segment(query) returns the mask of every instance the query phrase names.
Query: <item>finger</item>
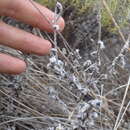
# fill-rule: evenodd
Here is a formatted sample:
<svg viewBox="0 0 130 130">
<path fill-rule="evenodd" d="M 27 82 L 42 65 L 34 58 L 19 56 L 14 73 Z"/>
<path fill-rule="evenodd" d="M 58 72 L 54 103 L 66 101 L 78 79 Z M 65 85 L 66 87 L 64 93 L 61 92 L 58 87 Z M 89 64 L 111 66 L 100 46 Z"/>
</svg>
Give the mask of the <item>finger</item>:
<svg viewBox="0 0 130 130">
<path fill-rule="evenodd" d="M 24 62 L 21 60 L 10 56 L 5 54 L 1 54 L 0 52 L 0 73 L 13 74 L 17 74 L 21 73 L 25 71 L 26 66 L 25 62 Z"/>
<path fill-rule="evenodd" d="M 2 11 L 1 12 L 5 15 L 7 15 L 22 21 L 26 23 L 30 24 L 41 29 L 46 30 L 50 32 L 54 31 L 53 30 L 53 29 L 50 25 L 46 19 L 46 18 L 51 22 L 53 21 L 54 17 L 54 13 L 48 9 L 35 2 L 32 3 L 34 4 L 33 6 L 30 1 L 31 0 L 13 0 L 13 3 L 12 0 L 2 0 L 0 7 Z M 63 18 L 60 18 L 58 22 L 59 26 L 62 31 L 65 25 Z M 40 14 L 38 10 L 34 7 L 34 5 L 42 12 L 43 15 Z"/>
<path fill-rule="evenodd" d="M 32 53 L 40 55 L 48 54 L 51 48 L 51 43 L 48 41 L 44 39 L 42 39 L 29 33 L 19 29 L 12 27 L 11 26 L 6 24 L 2 22 L 0 22 L 0 43 L 2 43 L 2 44 L 13 48 L 16 49 L 29 53 Z"/>
</svg>

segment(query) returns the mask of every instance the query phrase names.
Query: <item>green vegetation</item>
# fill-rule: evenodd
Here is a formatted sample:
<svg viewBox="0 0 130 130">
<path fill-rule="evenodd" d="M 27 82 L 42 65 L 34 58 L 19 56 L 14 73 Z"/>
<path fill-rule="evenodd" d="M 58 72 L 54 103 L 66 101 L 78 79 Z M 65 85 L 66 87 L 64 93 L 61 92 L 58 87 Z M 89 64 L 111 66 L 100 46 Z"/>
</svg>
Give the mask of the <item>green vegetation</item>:
<svg viewBox="0 0 130 130">
<path fill-rule="evenodd" d="M 97 0 L 81 0 L 83 1 L 77 0 L 59 0 L 59 2 L 60 2 L 64 5 L 72 6 L 76 8 L 78 12 L 79 14 L 80 12 L 80 14 L 85 12 L 89 9 L 87 8 L 91 8 L 94 4 L 95 2 L 96 4 Z M 48 7 L 53 8 L 55 6 L 56 0 L 35 0 L 38 2 L 42 4 L 47 6 Z"/>
<path fill-rule="evenodd" d="M 118 24 L 121 28 L 127 25 L 128 23 L 128 21 L 129 17 L 128 19 L 130 12 L 130 0 L 107 0 L 107 3 L 110 9 L 113 16 Z M 115 26 L 114 28 L 113 25 L 112 21 L 108 13 L 104 7 L 102 10 L 102 24 L 107 27 L 108 27 L 109 30 L 113 32 L 117 31 L 116 30 Z"/>
<path fill-rule="evenodd" d="M 111 11 L 111 12 L 116 20 L 116 22 L 121 26 L 119 27 L 123 27 L 129 23 L 127 23 L 128 17 L 130 14 L 130 0 L 106 0 L 107 3 Z M 102 0 L 101 1 L 97 0 L 81 0 L 83 1 L 79 0 L 59 0 L 63 5 L 67 5 L 75 7 L 75 8 L 77 11 L 79 15 L 85 13 L 90 9 L 97 8 L 97 5 L 100 5 L 96 3 L 100 2 L 100 4 Z M 113 27 L 113 24 L 111 19 L 105 8 L 104 8 L 102 4 L 100 7 L 102 7 L 102 22 L 103 26 L 104 26 L 111 30 L 112 31 L 116 31 L 116 28 Z M 38 2 L 50 8 L 53 8 L 55 6 L 56 0 L 35 0 Z"/>
</svg>

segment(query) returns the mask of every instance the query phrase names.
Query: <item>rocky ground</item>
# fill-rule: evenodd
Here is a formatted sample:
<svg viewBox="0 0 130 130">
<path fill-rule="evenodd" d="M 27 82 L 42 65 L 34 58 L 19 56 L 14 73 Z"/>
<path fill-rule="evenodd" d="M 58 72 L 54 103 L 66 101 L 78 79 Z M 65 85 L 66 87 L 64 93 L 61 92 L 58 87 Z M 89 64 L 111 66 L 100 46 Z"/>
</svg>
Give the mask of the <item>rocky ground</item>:
<svg viewBox="0 0 130 130">
<path fill-rule="evenodd" d="M 80 16 L 76 16 L 75 11 L 71 6 L 64 11 L 63 16 L 66 22 L 66 27 L 63 33 L 64 39 L 60 34 L 58 37 L 58 48 L 52 50 L 50 56 L 41 57 L 34 55 L 28 55 L 6 47 L 1 46 L 0 51 L 6 53 L 22 58 L 27 62 L 28 68 L 26 72 L 20 75 L 15 76 L 5 75 L 0 75 L 0 129 L 3 130 L 102 130 L 117 130 L 117 126 L 119 130 L 130 130 L 130 91 L 129 87 L 130 83 L 130 60 L 129 41 L 128 37 L 130 29 L 129 27 L 124 27 L 122 31 L 127 41 L 125 44 L 122 40 L 119 34 L 110 32 L 104 27 L 100 28 L 99 19 L 97 9 Z M 25 30 L 36 35 L 52 39 L 53 34 L 48 34 L 39 30 L 8 17 L 3 17 L 2 20 L 11 25 Z M 56 57 L 55 53 L 58 53 L 58 62 L 54 62 Z"/>
</svg>

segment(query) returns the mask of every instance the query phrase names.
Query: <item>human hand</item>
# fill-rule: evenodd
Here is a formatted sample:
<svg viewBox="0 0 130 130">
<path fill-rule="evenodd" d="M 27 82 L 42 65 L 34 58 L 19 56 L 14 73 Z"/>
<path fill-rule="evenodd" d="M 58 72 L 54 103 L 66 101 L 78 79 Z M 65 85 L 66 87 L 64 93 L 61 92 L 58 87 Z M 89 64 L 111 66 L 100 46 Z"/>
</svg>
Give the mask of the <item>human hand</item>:
<svg viewBox="0 0 130 130">
<path fill-rule="evenodd" d="M 11 26 L 6 24 L 1 21 L 0 22 L 0 44 L 3 45 L 8 46 L 12 48 L 17 49 L 24 52 L 37 54 L 38 55 L 43 55 L 48 54 L 50 49 L 51 49 L 51 44 L 49 41 L 40 38 L 22 30 L 12 27 Z M 29 1 L 30 0 L 0 0 L 0 15 L 3 16 L 9 16 L 24 22 L 33 26 L 49 32 L 52 32 L 53 30 L 49 23 L 47 21 Z M 18 74 L 22 72 L 26 69 L 26 65 L 24 61 L 8 55 L 0 53 L 0 73 L 14 74 Z M 48 9 L 34 2 L 34 3 L 40 10 L 43 14 L 50 22 L 52 21 L 54 17 L 54 13 Z M 61 30 L 63 30 L 64 26 L 64 21 L 61 17 L 58 22 L 58 26 L 59 25 Z"/>
</svg>

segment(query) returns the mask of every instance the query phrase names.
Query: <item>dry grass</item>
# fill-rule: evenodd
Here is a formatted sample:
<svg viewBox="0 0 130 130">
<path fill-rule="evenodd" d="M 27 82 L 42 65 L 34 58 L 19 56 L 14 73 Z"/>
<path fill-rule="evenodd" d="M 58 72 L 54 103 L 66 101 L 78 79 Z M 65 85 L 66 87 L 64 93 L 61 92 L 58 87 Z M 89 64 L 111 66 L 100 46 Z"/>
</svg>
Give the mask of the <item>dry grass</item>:
<svg viewBox="0 0 130 130">
<path fill-rule="evenodd" d="M 111 11 L 105 0 L 101 0 L 105 6 L 104 6 L 118 30 L 122 40 L 120 41 L 125 43 L 120 45 L 116 55 L 113 54 L 113 58 L 110 58 L 106 51 L 108 49 L 106 44 L 104 42 L 102 35 L 101 8 L 97 8 L 98 14 L 97 13 L 98 31 L 98 41 L 93 41 L 93 48 L 91 52 L 87 50 L 83 53 L 89 53 L 90 57 L 82 57 L 78 51 L 78 49 L 74 50 L 64 38 L 61 33 L 57 30 L 54 31 L 53 38 L 46 33 L 42 32 L 38 29 L 33 28 L 32 33 L 39 36 L 48 38 L 52 43 L 54 47 L 51 52 L 51 56 L 41 57 L 33 55 L 21 54 L 14 50 L 3 47 L 0 49 L 6 53 L 10 53 L 17 56 L 23 58 L 27 62 L 28 66 L 27 72 L 17 76 L 0 75 L 0 130 L 18 130 L 16 129 L 24 130 L 94 130 L 114 130 L 121 129 L 126 130 L 130 128 L 130 97 L 129 92 L 130 80 L 129 69 L 127 61 L 130 57 L 129 52 L 129 36 L 127 40 L 126 40 L 116 20 L 113 16 Z M 58 41 L 57 36 L 64 45 L 64 49 L 57 46 Z M 109 52 L 116 48 L 110 48 Z M 40 10 L 38 10 L 41 14 Z"/>
</svg>

